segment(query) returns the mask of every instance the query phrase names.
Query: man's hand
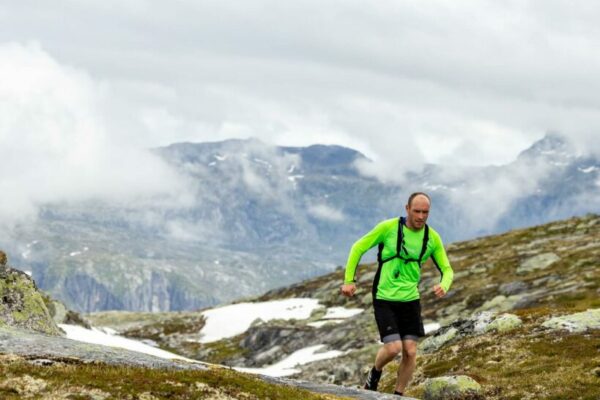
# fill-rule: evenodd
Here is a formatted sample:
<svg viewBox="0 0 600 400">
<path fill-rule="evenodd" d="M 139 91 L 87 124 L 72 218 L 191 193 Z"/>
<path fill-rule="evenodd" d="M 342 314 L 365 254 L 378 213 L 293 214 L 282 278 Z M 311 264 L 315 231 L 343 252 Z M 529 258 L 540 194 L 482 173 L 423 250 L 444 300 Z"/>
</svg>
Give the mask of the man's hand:
<svg viewBox="0 0 600 400">
<path fill-rule="evenodd" d="M 344 296 L 348 297 L 352 297 L 355 294 L 356 290 L 356 286 L 354 283 L 350 283 L 348 284 L 343 284 L 341 287 L 341 292 Z"/>
<path fill-rule="evenodd" d="M 433 290 L 435 294 L 438 298 L 440 298 L 444 297 L 446 293 L 442 287 L 438 284 L 436 284 L 433 288 Z"/>
</svg>

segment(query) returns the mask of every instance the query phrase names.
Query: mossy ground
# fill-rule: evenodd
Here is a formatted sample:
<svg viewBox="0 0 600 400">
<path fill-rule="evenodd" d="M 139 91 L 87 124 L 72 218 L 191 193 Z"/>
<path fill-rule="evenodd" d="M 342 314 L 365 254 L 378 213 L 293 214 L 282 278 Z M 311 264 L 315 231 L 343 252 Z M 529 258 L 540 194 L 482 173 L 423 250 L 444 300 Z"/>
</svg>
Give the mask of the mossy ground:
<svg viewBox="0 0 600 400">
<path fill-rule="evenodd" d="M 598 262 L 600 255 L 600 217 L 586 216 L 455 244 L 448 246 L 448 254 L 455 273 L 455 279 L 450 293 L 442 300 L 436 299 L 429 288 L 440 279 L 437 270 L 430 264 L 424 266 L 420 289 L 424 320 L 448 323 L 460 317 L 469 316 L 485 303 L 502 293 L 501 285 L 519 282 L 526 287 L 518 293 L 530 297 L 527 302 L 510 311 L 523 319 L 524 325 L 518 329 L 505 334 L 492 333 L 463 339 L 444 347 L 434 354 L 420 356 L 414 382 L 406 394 L 416 397 L 421 396 L 419 384 L 426 378 L 461 373 L 472 377 L 483 385 L 487 398 L 492 400 L 532 398 L 549 399 L 600 399 L 600 381 L 596 372 L 599 368 L 600 338 L 597 331 L 586 335 L 543 331 L 539 327 L 543 321 L 553 316 L 573 313 L 592 308 L 600 308 L 600 285 Z M 349 300 L 338 293 L 345 272 L 339 269 L 329 274 L 284 288 L 271 291 L 259 297 L 245 301 L 264 301 L 295 297 L 316 297 L 326 306 L 336 306 L 368 308 L 369 304 L 364 300 L 370 295 L 371 285 L 368 278 L 376 269 L 376 265 L 360 265 L 357 272 L 358 294 Z M 376 337 L 375 321 L 371 319 L 356 327 L 364 341 L 357 344 L 357 350 L 337 360 L 341 363 L 353 361 L 367 368 L 373 363 L 377 346 L 371 348 L 371 337 Z M 239 337 L 214 344 L 210 361 L 221 364 L 238 354 Z M 519 266 L 531 257 L 551 251 L 562 259 L 542 269 L 534 269 L 521 274 L 516 273 Z M 382 389 L 392 392 L 395 365 L 386 368 Z M 313 380 L 321 365 L 331 369 L 330 361 L 324 361 L 305 367 L 315 372 L 301 378 Z M 353 386 L 362 383 L 353 375 L 345 384 Z"/>
<path fill-rule="evenodd" d="M 414 380 L 405 394 L 415 397 L 422 397 L 422 384 L 426 378 L 448 375 L 468 375 L 481 384 L 487 400 L 548 399 L 573 399 L 596 400 L 600 398 L 600 378 L 597 373 L 600 366 L 600 331 L 596 330 L 581 334 L 568 333 L 567 331 L 550 331 L 539 328 L 542 321 L 555 314 L 557 310 L 545 308 L 518 311 L 525 324 L 516 330 L 503 334 L 489 334 L 465 338 L 458 342 L 444 347 L 432 354 L 419 355 Z M 389 391 L 393 388 L 397 365 L 394 363 L 389 366 L 382 381 L 382 391 Z"/>
<path fill-rule="evenodd" d="M 250 375 L 223 368 L 215 368 L 205 371 L 187 371 L 159 370 L 99 364 L 69 364 L 59 363 L 49 366 L 40 366 L 34 365 L 19 357 L 0 355 L 0 399 L 23 399 L 23 390 L 13 382 L 20 380 L 27 381 L 27 376 L 45 382 L 37 388 L 30 388 L 28 392 L 37 398 L 43 397 L 64 396 L 73 399 L 91 399 L 93 393 L 99 398 L 132 399 L 212 399 L 216 398 L 227 399 L 300 399 L 304 400 L 321 399 L 341 399 L 341 397 L 314 394 L 310 392 L 285 386 L 269 384 Z"/>
</svg>

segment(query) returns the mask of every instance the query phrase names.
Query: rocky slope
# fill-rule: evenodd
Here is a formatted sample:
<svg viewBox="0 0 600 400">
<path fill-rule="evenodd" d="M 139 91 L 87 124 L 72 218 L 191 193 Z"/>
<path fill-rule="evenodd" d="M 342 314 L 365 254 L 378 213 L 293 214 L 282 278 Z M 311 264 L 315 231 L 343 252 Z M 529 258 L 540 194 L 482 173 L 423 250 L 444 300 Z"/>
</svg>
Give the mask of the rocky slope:
<svg viewBox="0 0 600 400">
<path fill-rule="evenodd" d="M 88 321 L 38 290 L 34 282 L 27 274 L 8 266 L 6 254 L 0 250 L 0 399 L 40 398 L 49 399 L 68 399 L 72 398 L 103 399 L 115 398 L 124 399 L 258 399 L 351 399 L 373 400 L 386 398 L 376 394 L 343 387 L 285 379 L 265 379 L 233 371 L 225 367 L 182 359 L 174 360 L 161 358 L 125 349 L 81 342 L 62 337 L 63 333 L 55 323 L 75 323 L 86 326 Z"/>
<path fill-rule="evenodd" d="M 421 289 L 425 323 L 441 323 L 442 329 L 420 344 L 421 356 L 413 385 L 407 394 L 413 396 L 425 396 L 428 379 L 446 375 L 464 375 L 473 379 L 482 387 L 476 396 L 490 399 L 565 398 L 598 399 L 600 395 L 598 380 L 600 361 L 598 351 L 600 320 L 598 311 L 593 311 L 586 317 L 572 317 L 590 321 L 580 329 L 573 328 L 577 323 L 560 323 L 552 318 L 600 309 L 600 216 L 591 215 L 449 245 L 448 254 L 455 271 L 455 283 L 445 299 L 437 300 L 429 290 L 440 277 L 431 264 L 424 267 Z M 349 300 L 340 296 L 339 289 L 343 274 L 342 270 L 285 288 L 271 291 L 251 301 L 260 302 L 284 298 L 307 297 L 318 299 L 324 307 L 316 310 L 308 320 L 257 322 L 241 335 L 210 343 L 199 344 L 200 332 L 203 322 L 200 313 L 164 314 L 154 321 L 145 314 L 94 314 L 91 319 L 116 328 L 126 335 L 151 339 L 159 345 L 189 357 L 236 366 L 255 367 L 268 366 L 297 350 L 318 344 L 344 352 L 340 357 L 304 365 L 297 377 L 315 382 L 331 382 L 352 386 L 359 384 L 379 345 L 371 309 L 370 283 L 375 269 L 374 264 L 359 267 L 357 295 Z M 365 311 L 346 319 L 324 320 L 325 313 L 334 307 L 359 308 Z M 383 376 L 383 390 L 391 390 L 395 366 L 390 366 Z M 176 327 L 182 325 L 187 327 L 179 332 Z M 517 318 L 517 326 L 511 325 Z"/>
</svg>

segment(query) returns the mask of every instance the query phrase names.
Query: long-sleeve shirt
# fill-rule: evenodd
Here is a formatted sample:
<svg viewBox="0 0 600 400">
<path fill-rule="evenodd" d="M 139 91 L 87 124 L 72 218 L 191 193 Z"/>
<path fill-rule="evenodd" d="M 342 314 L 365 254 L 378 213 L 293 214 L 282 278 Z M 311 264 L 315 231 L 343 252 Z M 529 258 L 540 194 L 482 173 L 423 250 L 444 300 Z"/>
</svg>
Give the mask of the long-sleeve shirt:
<svg viewBox="0 0 600 400">
<path fill-rule="evenodd" d="M 421 273 L 421 267 L 417 261 L 405 261 L 398 258 L 394 258 L 378 266 L 381 270 L 374 282 L 376 286 L 376 299 L 392 301 L 411 301 L 420 298 L 418 289 Z M 349 254 L 345 272 L 345 283 L 353 282 L 357 265 L 365 252 L 379 244 L 383 244 L 381 259 L 386 259 L 396 254 L 398 231 L 398 218 L 393 218 L 380 223 L 364 236 L 354 243 Z M 422 259 L 423 264 L 430 256 L 441 274 L 440 286 L 447 292 L 451 285 L 453 278 L 453 273 L 440 236 L 435 230 L 429 227 L 429 238 L 426 250 Z M 403 225 L 403 233 L 404 249 L 401 254 L 405 258 L 418 259 L 422 248 L 425 228 L 414 231 Z"/>
</svg>

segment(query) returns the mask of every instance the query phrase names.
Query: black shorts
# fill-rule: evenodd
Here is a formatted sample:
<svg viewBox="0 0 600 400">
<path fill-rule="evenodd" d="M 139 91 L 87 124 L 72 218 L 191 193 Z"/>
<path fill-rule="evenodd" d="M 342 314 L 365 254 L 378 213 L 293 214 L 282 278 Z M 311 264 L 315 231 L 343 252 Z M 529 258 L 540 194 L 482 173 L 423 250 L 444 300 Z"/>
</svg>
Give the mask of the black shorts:
<svg viewBox="0 0 600 400">
<path fill-rule="evenodd" d="M 381 340 L 384 344 L 397 340 L 418 340 L 419 337 L 425 336 L 421 313 L 420 300 L 418 299 L 413 301 L 403 302 L 398 301 L 374 300 L 373 304 L 375 317 L 379 331 Z"/>
</svg>

